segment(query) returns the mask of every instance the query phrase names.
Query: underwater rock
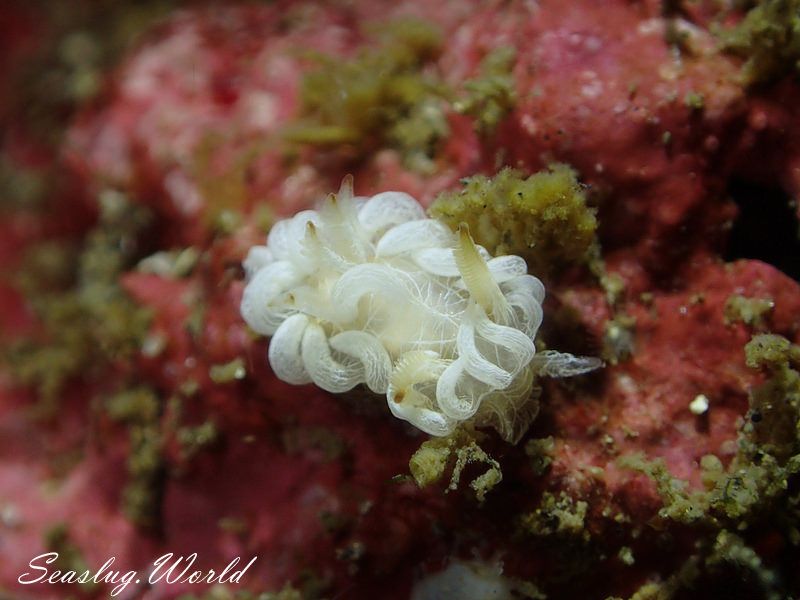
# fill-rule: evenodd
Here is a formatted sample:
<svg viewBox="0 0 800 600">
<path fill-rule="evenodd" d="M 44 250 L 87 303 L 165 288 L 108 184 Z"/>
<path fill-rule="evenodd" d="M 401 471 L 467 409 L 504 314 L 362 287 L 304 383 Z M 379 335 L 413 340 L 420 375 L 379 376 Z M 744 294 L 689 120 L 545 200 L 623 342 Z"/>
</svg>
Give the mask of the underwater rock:
<svg viewBox="0 0 800 600">
<path fill-rule="evenodd" d="M 502 585 L 537 598 L 593 598 L 692 594 L 723 598 L 732 584 L 752 599 L 797 595 L 800 586 L 790 568 L 800 536 L 793 478 L 797 468 L 795 384 L 797 364 L 747 366 L 744 348 L 755 334 L 775 333 L 787 357 L 799 338 L 800 288 L 754 236 L 759 213 L 776 232 L 784 223 L 769 209 L 797 194 L 798 84 L 789 78 L 753 88 L 741 75 L 747 59 L 718 45 L 713 24 L 734 25 L 744 15 L 706 2 L 671 7 L 653 2 L 428 3 L 404 2 L 230 4 L 177 9 L 125 53 L 92 100 L 67 117 L 65 134 L 49 157 L 72 183 L 47 190 L 38 213 L 21 197 L 0 223 L 0 258 L 23 279 L 0 287 L 1 317 L 14 327 L 0 393 L 0 591 L 48 598 L 74 589 L 22 587 L 15 581 L 29 558 L 56 545 L 77 564 L 100 565 L 111 554 L 126 568 L 143 569 L 164 552 L 201 552 L 198 568 L 221 568 L 235 555 L 259 554 L 243 587 L 283 596 L 405 599 L 452 563 L 502 565 Z M 440 193 L 459 194 L 462 178 L 483 175 L 482 187 L 506 165 L 525 178 L 557 162 L 570 165 L 570 188 L 580 200 L 580 249 L 544 279 L 548 292 L 538 343 L 570 353 L 603 357 L 609 367 L 582 378 L 544 382 L 538 419 L 516 446 L 487 430 L 464 433 L 502 468 L 481 504 L 467 491 L 436 482 L 419 490 L 408 475 L 408 460 L 427 438 L 354 390 L 338 398 L 316 387 L 286 385 L 269 369 L 266 341 L 255 337 L 240 317 L 247 255 L 277 219 L 311 207 L 352 172 L 359 196 L 400 189 L 429 206 Z M 16 192 L 23 190 L 22 171 L 41 172 L 19 132 L 3 151 Z M 161 583 L 139 596 L 169 598 L 206 591 Z M 324 99 L 336 92 L 351 95 L 323 111 Z M 534 214 L 544 220 L 564 205 L 553 202 Z M 47 382 L 51 403 L 28 385 Z M 485 468 L 462 460 L 466 479 Z M 773 435 L 759 423 L 789 422 Z M 247 599 L 229 589 L 208 593 Z M 708 409 L 692 409 L 702 395 Z"/>
</svg>

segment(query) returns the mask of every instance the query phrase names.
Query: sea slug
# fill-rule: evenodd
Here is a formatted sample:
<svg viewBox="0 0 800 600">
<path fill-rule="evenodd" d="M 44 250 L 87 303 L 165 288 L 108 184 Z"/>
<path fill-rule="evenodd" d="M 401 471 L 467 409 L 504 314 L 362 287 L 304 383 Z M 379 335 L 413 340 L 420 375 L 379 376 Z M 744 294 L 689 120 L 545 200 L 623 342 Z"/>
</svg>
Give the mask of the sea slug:
<svg viewBox="0 0 800 600">
<path fill-rule="evenodd" d="M 439 221 L 429 218 L 417 200 L 402 192 L 383 192 L 369 198 L 353 197 L 352 179 L 347 177 L 338 194 L 331 194 L 317 210 L 307 210 L 274 224 L 265 246 L 253 246 L 243 264 L 248 278 L 241 305 L 242 317 L 255 332 L 272 337 L 267 357 L 277 377 L 291 384 L 313 383 L 330 392 L 342 393 L 364 383 L 375 394 L 386 394 L 391 413 L 433 436 L 449 435 L 462 422 L 493 426 L 506 439 L 516 443 L 535 416 L 539 406 L 533 392 L 535 375 L 568 376 L 600 367 L 600 360 L 552 352 L 537 352 L 533 341 L 542 321 L 545 290 L 541 281 L 527 272 L 526 261 L 515 255 L 492 257 L 484 248 L 475 244 L 465 225 L 455 232 Z"/>
</svg>

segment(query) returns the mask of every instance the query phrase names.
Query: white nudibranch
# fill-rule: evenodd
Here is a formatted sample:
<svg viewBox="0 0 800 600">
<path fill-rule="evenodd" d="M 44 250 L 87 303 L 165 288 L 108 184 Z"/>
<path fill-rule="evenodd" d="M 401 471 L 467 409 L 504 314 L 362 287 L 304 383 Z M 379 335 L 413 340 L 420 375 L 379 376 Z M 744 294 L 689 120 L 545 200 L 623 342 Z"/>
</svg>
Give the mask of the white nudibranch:
<svg viewBox="0 0 800 600">
<path fill-rule="evenodd" d="M 602 364 L 598 359 L 553 352 L 536 352 L 533 340 L 541 323 L 544 285 L 528 272 L 524 259 L 512 255 L 493 257 L 482 247 L 475 244 L 465 226 L 455 233 L 445 225 L 427 217 L 419 202 L 404 192 L 383 192 L 369 198 L 353 197 L 352 178 L 347 177 L 337 195 L 331 194 L 317 210 L 306 210 L 273 225 L 265 246 L 253 246 L 243 264 L 248 278 L 240 308 L 246 323 L 258 333 L 272 337 L 267 357 L 277 377 L 291 384 L 313 383 L 330 392 L 341 393 L 363 383 L 374 393 L 386 395 L 391 413 L 431 435 L 445 436 L 464 421 L 493 426 L 506 440 L 517 442 L 539 410 L 533 387 L 535 375 L 570 376 L 593 370 Z"/>
</svg>

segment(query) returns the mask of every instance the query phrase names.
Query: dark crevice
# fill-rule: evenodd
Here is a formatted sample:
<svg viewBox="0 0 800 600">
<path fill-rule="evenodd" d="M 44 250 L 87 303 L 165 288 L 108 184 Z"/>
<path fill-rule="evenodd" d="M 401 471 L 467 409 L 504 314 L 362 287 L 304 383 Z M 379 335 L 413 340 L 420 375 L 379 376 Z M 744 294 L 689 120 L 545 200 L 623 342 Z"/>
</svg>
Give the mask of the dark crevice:
<svg viewBox="0 0 800 600">
<path fill-rule="evenodd" d="M 738 180 L 733 180 L 727 190 L 739 209 L 739 214 L 734 223 L 730 234 L 724 259 L 730 261 L 741 259 L 755 259 L 770 264 L 795 280 L 800 281 L 800 226 L 795 210 L 794 203 L 786 193 L 780 189 Z"/>
</svg>

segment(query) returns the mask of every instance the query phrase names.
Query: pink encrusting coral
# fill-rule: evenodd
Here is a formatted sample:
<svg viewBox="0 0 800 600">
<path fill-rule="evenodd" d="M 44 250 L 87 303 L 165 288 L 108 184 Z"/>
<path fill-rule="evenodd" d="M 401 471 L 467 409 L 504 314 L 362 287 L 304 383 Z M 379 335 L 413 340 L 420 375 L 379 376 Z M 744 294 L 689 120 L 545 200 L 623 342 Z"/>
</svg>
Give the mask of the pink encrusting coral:
<svg viewBox="0 0 800 600">
<path fill-rule="evenodd" d="M 198 568 L 221 568 L 235 556 L 259 558 L 237 589 L 161 583 L 129 587 L 130 598 L 220 597 L 339 598 L 425 598 L 466 587 L 552 598 L 787 597 L 800 591 L 794 572 L 800 528 L 794 496 L 800 390 L 797 376 L 800 300 L 791 239 L 771 254 L 761 229 L 796 225 L 779 204 L 797 191 L 798 84 L 780 68 L 754 81 L 741 45 L 726 38 L 758 17 L 711 3 L 409 2 L 231 4 L 175 9 L 128 50 L 81 110 L 60 110 L 64 135 L 47 145 L 2 102 L 0 116 L 15 129 L 3 144 L 1 169 L 15 191 L 0 222 L 0 256 L 10 276 L 0 289 L 6 362 L 0 379 L 0 596 L 43 598 L 107 595 L 103 586 L 18 585 L 17 578 L 33 555 L 56 549 L 62 569 L 96 568 L 113 555 L 120 569 L 146 570 L 161 553 L 199 554 Z M 528 359 L 549 349 L 603 358 L 606 368 L 574 379 L 540 379 L 539 414 L 517 445 L 486 429 L 448 427 L 434 440 L 398 419 L 364 386 L 338 394 L 281 381 L 269 367 L 268 340 L 255 335 L 238 313 L 246 286 L 247 254 L 278 220 L 315 206 L 352 173 L 357 197 L 395 190 L 419 198 L 448 240 L 461 222 L 469 223 L 469 248 L 482 257 L 520 254 L 544 281 L 543 323 L 525 334 Z M 331 337 L 352 322 L 329 319 Z M 452 471 L 451 489 L 434 482 Z M 456 274 L 440 279 L 458 287 Z"/>
</svg>

